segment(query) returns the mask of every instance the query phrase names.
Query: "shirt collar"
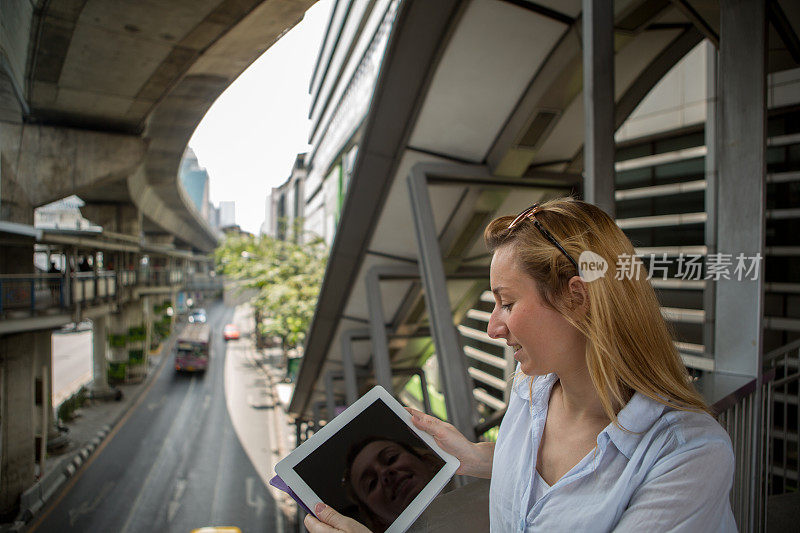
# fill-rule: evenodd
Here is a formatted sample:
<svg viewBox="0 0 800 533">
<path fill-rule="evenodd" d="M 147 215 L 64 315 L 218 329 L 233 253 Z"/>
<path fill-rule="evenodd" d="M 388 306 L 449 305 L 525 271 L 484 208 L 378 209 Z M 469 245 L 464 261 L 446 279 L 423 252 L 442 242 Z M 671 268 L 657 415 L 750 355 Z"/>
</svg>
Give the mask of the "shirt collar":
<svg viewBox="0 0 800 533">
<path fill-rule="evenodd" d="M 660 417 L 666 407 L 662 403 L 657 402 L 636 391 L 627 404 L 617 415 L 620 428 L 611 423 L 598 435 L 598 444 L 605 440 L 609 440 L 614 443 L 615 447 L 629 459 L 644 435 Z M 514 381 L 513 390 L 524 401 L 531 402 L 531 411 L 534 416 L 547 408 L 552 388 L 558 378 L 555 373 L 531 377 L 521 373 L 518 364 L 517 369 L 518 374 Z M 533 380 L 532 397 L 531 393 L 531 380 Z"/>
<path fill-rule="evenodd" d="M 555 373 L 532 377 L 521 373 L 518 363 L 517 370 L 517 376 L 514 381 L 513 388 L 517 395 L 523 400 L 527 402 L 531 402 L 531 410 L 535 413 L 546 409 L 549 401 L 551 391 L 553 386 L 558 379 Z M 532 395 L 531 392 L 531 379 L 532 381 Z"/>
<path fill-rule="evenodd" d="M 620 428 L 611 423 L 600 434 L 606 433 L 609 438 L 620 452 L 630 459 L 634 451 L 643 437 L 645 432 L 650 429 L 659 418 L 665 409 L 664 405 L 636 391 L 627 404 L 617 415 Z"/>
</svg>

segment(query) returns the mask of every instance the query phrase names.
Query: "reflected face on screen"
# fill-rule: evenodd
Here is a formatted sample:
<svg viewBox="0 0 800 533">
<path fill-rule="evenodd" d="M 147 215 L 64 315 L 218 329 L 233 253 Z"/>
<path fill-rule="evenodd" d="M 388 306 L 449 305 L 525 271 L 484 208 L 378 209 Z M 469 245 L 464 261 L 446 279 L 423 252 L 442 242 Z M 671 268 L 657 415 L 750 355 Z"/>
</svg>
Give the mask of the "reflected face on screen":
<svg viewBox="0 0 800 533">
<path fill-rule="evenodd" d="M 392 522 L 422 490 L 429 481 L 434 477 L 435 471 L 425 460 L 397 443 L 386 440 L 376 440 L 366 445 L 355 457 L 352 463 L 350 479 L 353 491 L 360 501 L 368 507 L 370 511 L 388 523 Z"/>
</svg>

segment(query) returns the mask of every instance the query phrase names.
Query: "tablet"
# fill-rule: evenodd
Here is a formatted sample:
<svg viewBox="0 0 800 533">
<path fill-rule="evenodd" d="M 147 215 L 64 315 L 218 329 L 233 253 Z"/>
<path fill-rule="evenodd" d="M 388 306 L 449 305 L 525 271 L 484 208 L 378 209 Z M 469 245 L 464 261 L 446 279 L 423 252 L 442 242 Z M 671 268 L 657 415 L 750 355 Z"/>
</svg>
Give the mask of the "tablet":
<svg viewBox="0 0 800 533">
<path fill-rule="evenodd" d="M 458 459 L 442 450 L 429 435 L 413 426 L 410 414 L 382 387 L 376 386 L 277 464 L 275 468 L 278 475 L 308 509 L 314 509 L 317 503 L 322 502 L 365 525 L 375 532 L 400 533 L 408 529 L 452 477 L 460 464 Z"/>
</svg>

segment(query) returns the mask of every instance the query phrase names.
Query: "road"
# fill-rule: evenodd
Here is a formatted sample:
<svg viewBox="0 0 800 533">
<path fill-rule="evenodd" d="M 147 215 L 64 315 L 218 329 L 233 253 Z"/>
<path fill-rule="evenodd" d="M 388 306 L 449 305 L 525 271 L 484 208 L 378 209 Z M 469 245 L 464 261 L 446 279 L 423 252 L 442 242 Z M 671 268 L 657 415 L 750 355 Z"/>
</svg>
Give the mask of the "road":
<svg viewBox="0 0 800 533">
<path fill-rule="evenodd" d="M 33 522 L 29 530 L 44 533 L 93 531 L 131 533 L 159 531 L 187 533 L 196 527 L 233 525 L 245 532 L 276 531 L 276 508 L 271 494 L 240 443 L 229 416 L 224 390 L 226 347 L 220 333 L 224 324 L 232 320 L 234 309 L 219 304 L 208 309 L 208 319 L 214 333 L 210 367 L 206 374 L 180 375 L 174 372 L 170 358 L 158 371 L 151 384 L 126 416 L 84 466 L 65 486 L 49 506 Z M 268 440 L 271 433 L 265 432 L 260 438 Z M 261 442 L 266 449 L 273 448 L 269 442 Z"/>
</svg>

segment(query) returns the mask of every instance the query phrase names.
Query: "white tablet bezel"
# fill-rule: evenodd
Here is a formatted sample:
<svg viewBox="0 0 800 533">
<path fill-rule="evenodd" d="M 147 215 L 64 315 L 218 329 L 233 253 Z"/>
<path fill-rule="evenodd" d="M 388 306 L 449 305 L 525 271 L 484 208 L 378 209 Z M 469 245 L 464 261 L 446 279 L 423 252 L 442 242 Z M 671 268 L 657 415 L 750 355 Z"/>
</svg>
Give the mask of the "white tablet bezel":
<svg viewBox="0 0 800 533">
<path fill-rule="evenodd" d="M 310 509 L 315 509 L 316 504 L 322 502 L 320 498 L 296 472 L 293 468 L 377 400 L 381 400 L 420 438 L 445 462 L 442 468 L 386 530 L 386 533 L 401 533 L 411 526 L 418 517 L 443 488 L 455 473 L 461 463 L 457 458 L 442 450 L 435 442 L 433 437 L 413 425 L 411 414 L 406 411 L 400 403 L 381 386 L 376 386 L 328 423 L 276 465 L 275 471 L 303 502 Z"/>
</svg>

